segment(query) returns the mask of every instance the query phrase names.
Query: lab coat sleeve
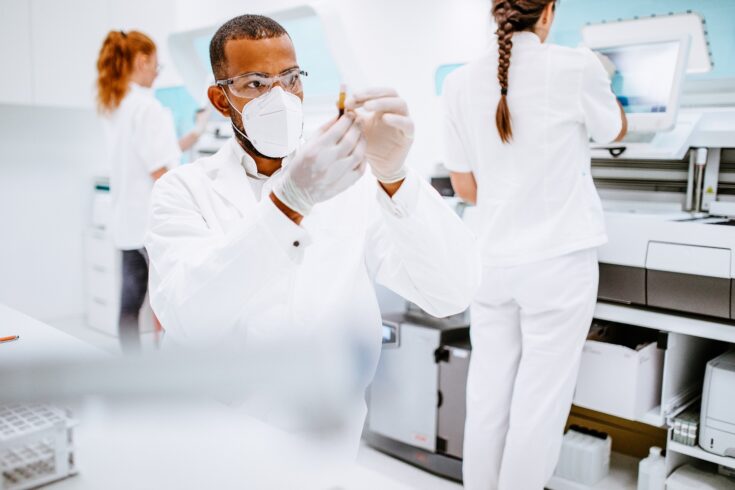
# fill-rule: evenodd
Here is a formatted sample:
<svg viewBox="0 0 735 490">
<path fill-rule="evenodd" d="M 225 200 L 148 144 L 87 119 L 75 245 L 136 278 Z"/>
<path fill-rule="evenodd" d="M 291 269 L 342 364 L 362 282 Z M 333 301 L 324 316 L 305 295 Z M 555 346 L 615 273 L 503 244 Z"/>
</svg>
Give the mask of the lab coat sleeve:
<svg viewBox="0 0 735 490">
<path fill-rule="evenodd" d="M 464 311 L 469 305 L 480 283 L 481 271 L 481 261 L 478 246 L 472 233 L 432 187 L 410 170 L 401 187 L 391 198 L 382 189 L 378 188 L 376 214 L 372 225 L 368 231 L 366 249 L 366 262 L 368 269 L 375 281 L 387 287 L 436 317 L 444 317 Z"/>
<path fill-rule="evenodd" d="M 602 64 L 595 54 L 590 49 L 583 49 L 583 67 L 581 76 L 580 101 L 583 119 L 589 134 L 596 142 L 604 144 L 612 142 L 618 135 L 622 128 L 622 122 L 619 105 L 611 87 L 610 80 Z"/>
<path fill-rule="evenodd" d="M 163 167 L 171 169 L 179 164 L 182 153 L 179 146 L 173 117 L 170 111 L 164 107 L 156 100 L 151 100 L 150 102 L 142 106 L 134 118 L 134 128 L 133 132 L 136 150 L 141 159 L 145 163 L 147 172 L 153 172 Z"/>
<path fill-rule="evenodd" d="M 249 317 L 247 313 L 272 291 L 289 278 L 302 259 L 304 249 L 311 242 L 308 233 L 281 213 L 269 199 L 264 199 L 244 218 L 225 233 L 211 229 L 204 220 L 184 181 L 175 172 L 167 174 L 156 183 L 153 192 L 150 225 L 145 245 L 151 260 L 149 290 L 152 307 L 167 333 L 175 336 L 178 343 L 205 345 L 212 344 L 232 334 L 238 326 L 238 319 Z"/>
<path fill-rule="evenodd" d="M 463 135 L 461 118 L 459 114 L 460 107 L 459 98 L 463 95 L 457 86 L 461 81 L 457 79 L 460 74 L 455 72 L 447 76 L 444 83 L 443 96 L 442 95 L 443 102 L 444 118 L 443 123 L 444 165 L 449 171 L 463 173 L 472 172 L 470 158 L 468 158 L 468 145 L 466 139 L 466 135 Z"/>
</svg>

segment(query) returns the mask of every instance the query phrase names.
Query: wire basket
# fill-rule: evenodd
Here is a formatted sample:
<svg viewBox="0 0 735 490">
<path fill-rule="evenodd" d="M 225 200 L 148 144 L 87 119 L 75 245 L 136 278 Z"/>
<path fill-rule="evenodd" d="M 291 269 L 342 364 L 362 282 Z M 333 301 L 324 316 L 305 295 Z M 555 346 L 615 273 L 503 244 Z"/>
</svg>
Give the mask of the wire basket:
<svg viewBox="0 0 735 490">
<path fill-rule="evenodd" d="M 37 404 L 31 405 L 0 405 L 0 490 L 23 490 L 37 487 L 53 481 L 61 479 L 76 473 L 74 465 L 72 431 L 75 422 L 65 410 L 53 406 Z"/>
</svg>

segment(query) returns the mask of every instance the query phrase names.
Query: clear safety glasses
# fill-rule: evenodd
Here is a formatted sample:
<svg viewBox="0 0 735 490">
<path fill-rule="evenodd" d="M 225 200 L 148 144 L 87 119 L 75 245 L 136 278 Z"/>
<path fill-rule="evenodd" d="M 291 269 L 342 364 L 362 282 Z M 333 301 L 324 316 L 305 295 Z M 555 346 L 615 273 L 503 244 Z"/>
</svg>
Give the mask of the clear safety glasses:
<svg viewBox="0 0 735 490">
<path fill-rule="evenodd" d="M 256 98 L 270 91 L 275 83 L 280 83 L 283 89 L 296 95 L 302 91 L 302 77 L 308 76 L 308 73 L 297 67 L 278 75 L 272 76 L 268 76 L 262 73 L 252 72 L 242 74 L 228 79 L 215 81 L 218 86 L 227 87 L 235 96 L 245 98 Z"/>
</svg>

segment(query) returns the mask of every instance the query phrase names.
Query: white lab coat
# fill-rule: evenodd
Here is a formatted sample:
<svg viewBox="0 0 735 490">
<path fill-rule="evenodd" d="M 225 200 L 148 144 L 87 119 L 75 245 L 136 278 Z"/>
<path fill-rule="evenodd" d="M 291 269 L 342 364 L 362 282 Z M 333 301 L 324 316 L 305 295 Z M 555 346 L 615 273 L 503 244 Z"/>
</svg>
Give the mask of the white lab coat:
<svg viewBox="0 0 735 490">
<path fill-rule="evenodd" d="M 432 187 L 411 170 L 399 191 L 390 199 L 369 173 L 351 188 L 331 200 L 316 205 L 299 227 L 281 213 L 269 199 L 271 179 L 261 185 L 243 170 L 255 165 L 233 139 L 214 155 L 168 173 L 156 183 L 153 194 L 151 220 L 146 245 L 151 260 L 150 293 L 152 305 L 166 332 L 164 343 L 232 352 L 258 342 L 309 338 L 316 344 L 331 336 L 346 336 L 361 346 L 365 383 L 373 376 L 381 346 L 381 319 L 373 283 L 379 282 L 439 318 L 466 310 L 480 282 L 480 258 L 473 235 Z"/>
<path fill-rule="evenodd" d="M 483 260 L 483 283 L 471 309 L 471 337 L 473 350 L 467 382 L 467 407 L 463 459 L 463 482 L 467 490 L 541 490 L 547 482 L 557 463 L 566 418 L 570 407 L 584 340 L 594 312 L 598 283 L 596 247 L 606 242 L 602 207 L 591 176 L 589 136 L 600 142 L 611 142 L 621 130 L 620 110 L 603 66 L 588 48 L 573 49 L 544 43 L 532 32 L 515 32 L 509 71 L 508 101 L 513 125 L 513 140 L 503 144 L 495 125 L 495 113 L 500 96 L 497 74 L 498 48 L 494 42 L 484 56 L 456 70 L 448 77 L 444 88 L 446 105 L 446 166 L 454 172 L 472 172 L 477 182 L 477 213 Z"/>
<path fill-rule="evenodd" d="M 119 250 L 135 250 L 143 248 L 148 219 L 151 192 L 154 184 L 151 173 L 163 167 L 172 168 L 178 165 L 181 155 L 172 114 L 155 98 L 152 89 L 131 83 L 127 94 L 117 109 L 112 113 L 102 119 L 106 136 L 110 176 L 110 185 L 113 208 L 110 226 L 113 242 Z"/>
</svg>

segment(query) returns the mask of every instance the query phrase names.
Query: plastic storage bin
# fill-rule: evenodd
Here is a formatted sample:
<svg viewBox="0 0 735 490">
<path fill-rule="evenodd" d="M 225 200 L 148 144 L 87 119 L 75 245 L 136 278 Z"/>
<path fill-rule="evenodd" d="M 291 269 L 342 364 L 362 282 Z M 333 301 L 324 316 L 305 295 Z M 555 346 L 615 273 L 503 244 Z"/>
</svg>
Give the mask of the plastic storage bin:
<svg viewBox="0 0 735 490">
<path fill-rule="evenodd" d="M 610 467 L 611 447 L 612 439 L 605 433 L 594 431 L 576 426 L 572 426 L 564 436 L 558 464 L 555 471 L 555 475 L 563 479 L 587 485 L 594 485 L 608 475 Z"/>
</svg>

